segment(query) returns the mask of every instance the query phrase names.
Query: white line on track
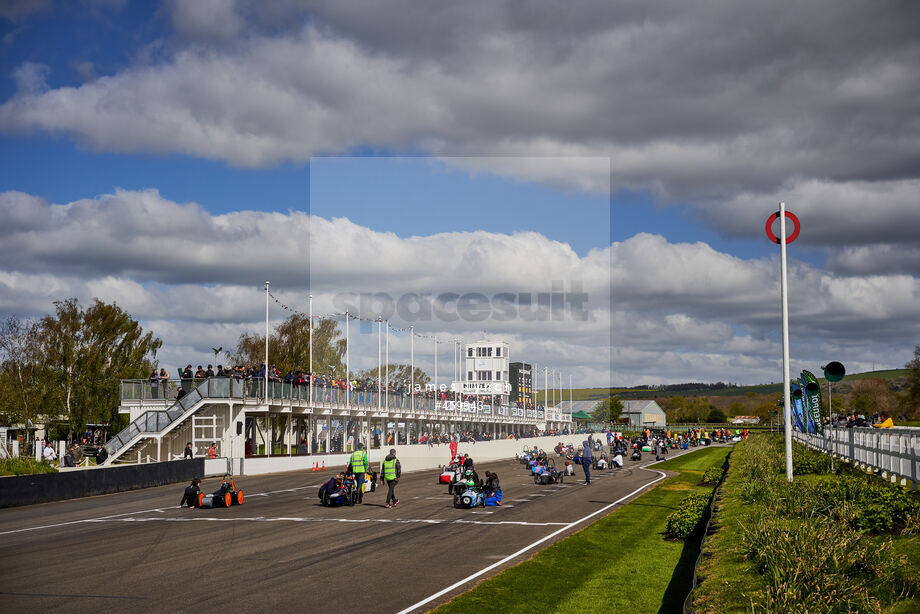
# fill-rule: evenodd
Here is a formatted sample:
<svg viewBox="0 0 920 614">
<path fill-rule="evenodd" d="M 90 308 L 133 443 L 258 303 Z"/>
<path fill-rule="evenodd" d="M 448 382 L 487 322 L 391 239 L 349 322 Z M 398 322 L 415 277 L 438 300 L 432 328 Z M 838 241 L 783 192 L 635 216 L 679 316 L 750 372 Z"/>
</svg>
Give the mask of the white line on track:
<svg viewBox="0 0 920 614">
<path fill-rule="evenodd" d="M 162 513 L 166 509 L 173 509 L 180 506 L 168 506 L 164 507 L 129 512 L 99 517 L 38 526 L 4 531 L 0 532 L 0 535 L 12 534 L 66 526 L 77 524 L 95 522 L 122 518 L 122 517 L 154 512 Z M 268 496 L 274 494 L 290 492 L 319 487 L 321 484 L 311 485 L 262 493 L 245 493 L 246 498 L 256 496 Z"/>
<path fill-rule="evenodd" d="M 581 523 L 604 512 L 644 490 L 650 486 L 667 477 L 664 472 L 651 469 L 647 469 L 660 475 L 656 478 L 614 502 L 603 507 L 573 522 L 566 524 L 556 531 L 530 544 L 510 555 L 426 598 L 402 610 L 397 614 L 407 614 L 469 582 L 510 561 L 524 553 Z"/>
<path fill-rule="evenodd" d="M 569 526 L 564 522 L 553 522 L 501 521 L 450 519 L 403 519 L 369 518 L 361 519 L 310 517 L 191 517 L 187 518 L 175 517 L 161 517 L 123 518 L 112 518 L 91 520 L 85 521 L 95 523 L 122 522 L 134 522 L 138 523 L 157 522 L 267 522 L 317 523 L 322 522 L 356 523 L 411 524 L 463 524 L 486 525 L 535 526 Z M 475 511 L 471 513 L 481 513 L 490 514 L 494 512 Z"/>
</svg>

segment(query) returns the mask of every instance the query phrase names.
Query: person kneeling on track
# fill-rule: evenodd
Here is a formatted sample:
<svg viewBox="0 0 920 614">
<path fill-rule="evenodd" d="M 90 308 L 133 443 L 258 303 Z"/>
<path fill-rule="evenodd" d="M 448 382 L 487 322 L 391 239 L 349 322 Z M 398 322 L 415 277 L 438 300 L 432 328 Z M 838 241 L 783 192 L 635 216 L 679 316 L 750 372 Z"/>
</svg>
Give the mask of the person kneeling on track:
<svg viewBox="0 0 920 614">
<path fill-rule="evenodd" d="M 502 493 L 498 476 L 494 473 L 489 471 L 485 471 L 486 479 L 484 488 L 485 492 L 485 497 L 484 506 L 501 506 Z"/>
<path fill-rule="evenodd" d="M 179 506 L 180 507 L 187 504 L 189 508 L 197 506 L 199 496 L 201 479 L 196 477 L 192 480 L 190 485 L 185 488 L 184 494 Z"/>
<path fill-rule="evenodd" d="M 381 484 L 386 483 L 388 487 L 386 502 L 386 508 L 394 507 L 398 504 L 398 500 L 395 495 L 395 488 L 401 475 L 401 464 L 397 458 L 395 449 L 390 449 L 389 453 L 382 463 L 381 476 L 380 480 Z"/>
<path fill-rule="evenodd" d="M 623 468 L 623 457 L 622 452 L 618 450 L 614 456 L 612 460 L 612 467 L 618 470 Z"/>
<path fill-rule="evenodd" d="M 319 498 L 322 500 L 324 494 L 328 493 L 330 495 L 339 491 L 342 487 L 345 477 L 344 473 L 340 473 L 332 477 L 320 487 L 318 494 Z"/>
</svg>

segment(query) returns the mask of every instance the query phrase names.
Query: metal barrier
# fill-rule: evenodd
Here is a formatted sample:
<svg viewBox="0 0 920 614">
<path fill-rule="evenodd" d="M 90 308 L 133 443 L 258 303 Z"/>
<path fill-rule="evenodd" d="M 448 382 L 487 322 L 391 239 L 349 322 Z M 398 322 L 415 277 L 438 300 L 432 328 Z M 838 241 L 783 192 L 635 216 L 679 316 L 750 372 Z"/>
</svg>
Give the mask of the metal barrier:
<svg viewBox="0 0 920 614">
<path fill-rule="evenodd" d="M 268 381 L 268 401 L 286 401 L 306 403 L 318 408 L 329 409 L 354 409 L 409 410 L 432 413 L 460 413 L 519 417 L 538 420 L 543 420 L 547 415 L 543 408 L 525 410 L 518 407 L 442 400 L 427 396 L 411 396 L 399 393 L 384 394 L 371 390 L 352 390 L 347 393 L 341 388 L 301 385 L 290 382 Z M 188 393 L 178 403 L 185 409 L 201 398 L 265 399 L 265 379 L 240 379 L 225 377 L 213 377 L 205 379 L 173 380 L 158 381 L 156 387 L 146 380 L 121 380 L 121 401 L 158 401 L 162 403 L 176 400 L 179 386 Z M 559 412 L 550 413 L 550 420 L 570 422 L 570 415 Z M 142 403 L 142 407 L 149 407 L 157 403 Z M 142 429 L 144 425 L 138 424 L 135 429 Z M 152 410 L 153 414 L 163 410 Z"/>
<path fill-rule="evenodd" d="M 141 408 L 157 404 L 143 401 L 161 401 L 168 408 L 147 410 L 104 445 L 110 457 L 144 433 L 160 433 L 184 417 L 190 409 L 203 399 L 219 399 L 260 400 L 265 398 L 265 381 L 260 379 L 239 379 L 228 377 L 212 377 L 207 379 L 158 381 L 156 387 L 146 380 L 121 380 L 121 397 L 123 401 L 142 401 Z M 456 415 L 505 416 L 542 420 L 545 414 L 542 408 L 536 410 L 485 404 L 481 402 L 459 402 L 427 397 L 390 394 L 379 398 L 377 391 L 346 391 L 338 388 L 305 386 L 292 383 L 268 381 L 268 402 L 295 402 L 323 409 L 352 410 L 372 410 L 378 407 L 386 411 L 410 410 L 416 413 L 427 414 L 431 417 Z M 169 397 L 181 385 L 183 389 L 190 388 L 182 398 Z"/>
<path fill-rule="evenodd" d="M 880 429 L 879 428 L 828 428 L 825 435 L 808 434 L 793 430 L 794 439 L 812 448 L 831 454 L 836 458 L 844 459 L 868 470 L 876 471 L 893 480 L 897 477 L 907 481 L 915 491 L 920 483 L 920 429 L 912 428 L 896 428 Z"/>
</svg>

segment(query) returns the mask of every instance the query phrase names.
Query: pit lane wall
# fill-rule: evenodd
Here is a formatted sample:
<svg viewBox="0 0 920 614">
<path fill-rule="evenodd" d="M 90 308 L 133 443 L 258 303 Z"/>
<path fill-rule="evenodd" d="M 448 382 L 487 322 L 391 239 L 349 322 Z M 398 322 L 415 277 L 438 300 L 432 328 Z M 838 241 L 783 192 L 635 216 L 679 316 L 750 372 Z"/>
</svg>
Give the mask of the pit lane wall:
<svg viewBox="0 0 920 614">
<path fill-rule="evenodd" d="M 55 473 L 0 477 L 0 508 L 26 505 L 98 495 L 184 482 L 203 475 L 219 475 L 226 472 L 227 459 L 217 459 L 210 461 L 200 458 L 189 460 L 68 470 Z M 213 465 L 209 474 L 205 462 L 215 462 L 223 460 L 222 466 Z"/>
<path fill-rule="evenodd" d="M 468 442 L 458 442 L 458 454 L 469 454 L 479 468 L 484 468 L 484 463 L 511 458 L 524 449 L 536 446 L 550 453 L 559 442 L 579 446 L 588 436 L 584 434 L 504 440 Z M 316 463 L 321 467 L 343 469 L 348 465 L 350 454 L 317 454 L 309 456 L 284 456 L 229 459 L 234 475 L 254 475 L 289 471 L 310 470 Z M 368 450 L 372 471 L 378 471 L 381 461 L 391 448 L 395 449 L 403 471 L 432 470 L 448 462 L 450 458 L 449 444 L 429 445 L 389 445 L 380 450 Z M 214 459 L 226 463 L 226 459 Z"/>
</svg>

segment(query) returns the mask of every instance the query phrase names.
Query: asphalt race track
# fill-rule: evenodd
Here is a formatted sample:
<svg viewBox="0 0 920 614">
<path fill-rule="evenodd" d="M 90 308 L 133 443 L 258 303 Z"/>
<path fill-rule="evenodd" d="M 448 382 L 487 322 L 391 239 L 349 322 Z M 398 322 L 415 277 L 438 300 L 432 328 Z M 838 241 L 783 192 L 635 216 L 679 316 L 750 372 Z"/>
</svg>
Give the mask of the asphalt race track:
<svg viewBox="0 0 920 614">
<path fill-rule="evenodd" d="M 288 473 L 239 478 L 238 485 L 245 492 L 245 505 L 219 509 L 177 509 L 185 484 L 23 507 L 0 510 L 0 611 L 28 613 L 66 609 L 85 611 L 235 611 L 424 612 L 588 524 L 663 476 L 662 472 L 639 467 L 653 459 L 647 453 L 641 463 L 628 462 L 621 472 L 592 472 L 592 485 L 584 486 L 581 468 L 562 485 L 536 486 L 523 465 L 511 460 L 476 466 L 481 476 L 487 468 L 500 476 L 504 497 L 502 507 L 454 510 L 446 485 L 436 485 L 437 471 L 404 474 L 397 489 L 399 507 L 385 509 L 385 487 L 365 496 L 363 506 L 322 508 L 315 493 L 333 471 Z M 216 489 L 220 480 L 211 478 L 202 483 L 204 493 Z"/>
</svg>

